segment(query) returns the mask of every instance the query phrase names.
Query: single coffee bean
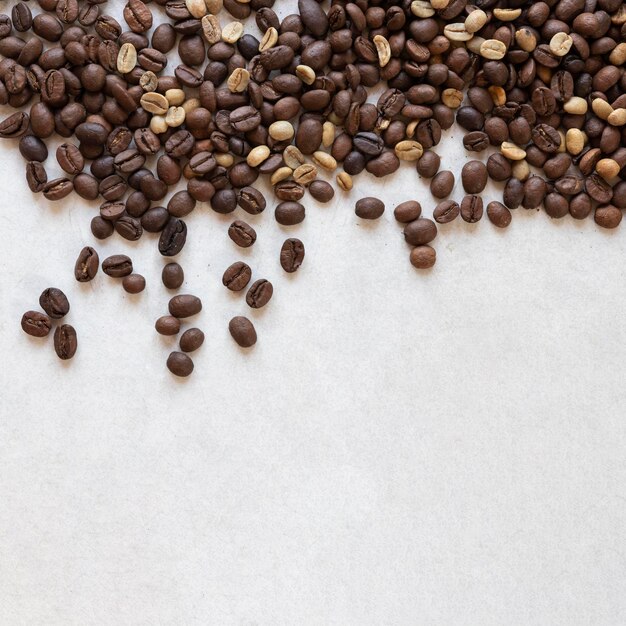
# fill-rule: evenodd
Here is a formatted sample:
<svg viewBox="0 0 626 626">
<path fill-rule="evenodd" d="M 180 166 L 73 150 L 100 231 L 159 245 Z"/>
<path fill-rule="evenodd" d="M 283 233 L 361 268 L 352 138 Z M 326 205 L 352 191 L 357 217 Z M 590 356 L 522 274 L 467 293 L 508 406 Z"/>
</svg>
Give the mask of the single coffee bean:
<svg viewBox="0 0 626 626">
<path fill-rule="evenodd" d="M 48 155 L 48 151 L 44 142 L 40 139 L 32 135 L 25 135 L 20 139 L 19 146 L 20 154 L 28 161 L 40 162 L 45 161 Z"/>
<path fill-rule="evenodd" d="M 51 329 L 51 320 L 49 316 L 37 311 L 28 311 L 22 316 L 21 323 L 22 330 L 27 334 L 31 336 L 40 338 L 48 335 Z"/>
<path fill-rule="evenodd" d="M 522 201 L 522 206 L 526 209 L 531 209 L 538 208 L 542 203 L 546 195 L 547 189 L 545 181 L 540 176 L 531 176 L 524 184 L 524 195 Z"/>
<path fill-rule="evenodd" d="M 97 273 L 99 266 L 99 256 L 95 249 L 89 246 L 85 246 L 80 252 L 76 261 L 74 271 L 74 276 L 78 282 L 88 282 L 92 280 Z"/>
<path fill-rule="evenodd" d="M 394 216 L 396 220 L 402 223 L 409 223 L 419 218 L 421 214 L 422 210 L 420 203 L 416 201 L 409 200 L 397 205 L 394 210 Z"/>
<path fill-rule="evenodd" d="M 544 207 L 547 214 L 552 218 L 557 219 L 565 217 L 569 211 L 569 203 L 565 197 L 558 193 L 553 192 L 546 195 L 544 202 Z"/>
<path fill-rule="evenodd" d="M 413 266 L 419 269 L 428 269 L 433 267 L 436 261 L 436 252 L 430 245 L 419 245 L 411 250 L 410 257 L 410 261 Z"/>
<path fill-rule="evenodd" d="M 437 228 L 435 223 L 431 219 L 421 217 L 407 224 L 404 230 L 404 236 L 407 243 L 414 246 L 419 246 L 427 244 L 434 240 L 437 235 Z"/>
<path fill-rule="evenodd" d="M 164 256 L 175 256 L 181 251 L 185 244 L 187 235 L 187 227 L 184 221 L 175 217 L 170 217 L 163 229 L 161 233 L 158 246 L 160 253 Z"/>
<path fill-rule="evenodd" d="M 417 163 L 416 168 L 419 175 L 425 178 L 432 178 L 438 172 L 440 165 L 440 157 L 434 152 L 428 150 L 424 152 L 421 158 Z"/>
<path fill-rule="evenodd" d="M 436 206 L 433 212 L 433 219 L 438 223 L 443 224 L 448 223 L 456 219 L 460 212 L 460 207 L 455 201 L 449 200 L 444 200 Z"/>
<path fill-rule="evenodd" d="M 48 288 L 42 292 L 39 299 L 39 303 L 42 309 L 53 319 L 59 319 L 65 316 L 70 311 L 70 304 L 65 294 L 60 289 L 54 288 Z"/>
<path fill-rule="evenodd" d="M 141 292 L 145 289 L 146 283 L 145 279 L 142 275 L 138 274 L 131 274 L 124 277 L 122 281 L 122 285 L 124 289 L 127 293 L 133 294 L 137 294 Z"/>
<path fill-rule="evenodd" d="M 252 272 L 251 268 L 245 263 L 240 261 L 234 263 L 227 268 L 224 273 L 222 279 L 222 284 L 232 291 L 239 291 L 246 287 L 251 278 Z"/>
<path fill-rule="evenodd" d="M 486 167 L 482 162 L 475 160 L 471 160 L 464 164 L 461 176 L 464 190 L 469 194 L 478 194 L 482 192 L 487 184 L 488 176 L 488 172 Z"/>
<path fill-rule="evenodd" d="M 26 178 L 29 189 L 34 193 L 37 193 L 43 191 L 47 182 L 47 176 L 45 168 L 40 162 L 34 161 L 30 161 L 26 167 Z"/>
<path fill-rule="evenodd" d="M 181 322 L 178 318 L 171 315 L 166 315 L 157 319 L 155 323 L 155 328 L 158 333 L 162 335 L 168 336 L 172 336 L 178 334 L 181 326 Z"/>
<path fill-rule="evenodd" d="M 243 248 L 251 247 L 255 243 L 257 235 L 255 230 L 248 224 L 240 220 L 235 220 L 229 227 L 228 234 L 232 241 L 237 245 Z"/>
<path fill-rule="evenodd" d="M 301 223 L 305 218 L 305 207 L 298 202 L 292 201 L 285 201 L 278 204 L 275 210 L 275 218 L 278 223 L 285 226 L 292 226 Z"/>
<path fill-rule="evenodd" d="M 618 227 L 622 219 L 622 211 L 616 207 L 611 205 L 601 205 L 596 208 L 594 215 L 594 220 L 601 228 L 612 229 Z"/>
<path fill-rule="evenodd" d="M 302 241 L 296 238 L 288 238 L 282 245 L 280 253 L 280 260 L 281 266 L 285 272 L 292 273 L 298 270 L 302 263 L 305 255 L 305 250 Z"/>
<path fill-rule="evenodd" d="M 524 197 L 524 183 L 515 178 L 510 178 L 506 184 L 503 193 L 503 203 L 510 209 L 517 209 L 521 204 Z"/>
<path fill-rule="evenodd" d="M 431 180 L 430 189 L 433 196 L 440 199 L 447 197 L 452 192 L 455 181 L 453 172 L 445 170 L 437 173 Z"/>
<path fill-rule="evenodd" d="M 580 220 L 585 219 L 590 215 L 592 208 L 592 202 L 590 197 L 585 193 L 580 193 L 571 199 L 569 205 L 569 214 L 575 219 Z"/>
<path fill-rule="evenodd" d="M 240 347 L 247 348 L 252 346 L 257 342 L 257 337 L 255 329 L 251 321 L 245 317 L 241 316 L 235 316 L 229 323 L 229 331 L 234 340 Z"/>
<path fill-rule="evenodd" d="M 490 221 L 498 228 L 505 228 L 509 226 L 512 218 L 509 209 L 501 203 L 496 201 L 492 201 L 487 206 L 487 215 Z"/>
<path fill-rule="evenodd" d="M 380 218 L 383 214 L 385 209 L 385 205 L 380 199 L 372 197 L 367 197 L 356 201 L 355 210 L 356 215 L 362 219 L 369 219 L 371 220 Z"/>
<path fill-rule="evenodd" d="M 169 289 L 177 289 L 181 287 L 184 281 L 184 272 L 182 267 L 177 262 L 172 262 L 164 265 L 162 272 L 162 281 L 165 287 Z"/>
<path fill-rule="evenodd" d="M 461 202 L 460 209 L 461 217 L 465 222 L 472 223 L 478 222 L 482 218 L 483 212 L 483 199 L 478 195 L 466 195 Z"/>
<path fill-rule="evenodd" d="M 202 309 L 202 303 L 199 297 L 188 294 L 180 294 L 171 298 L 168 305 L 170 314 L 178 318 L 186 318 L 198 314 Z"/>
<path fill-rule="evenodd" d="M 324 203 L 330 202 L 333 198 L 335 193 L 333 188 L 328 182 L 320 180 L 314 180 L 308 187 L 310 193 L 313 198 L 319 202 Z"/>
<path fill-rule="evenodd" d="M 193 372 L 194 364 L 191 358 L 186 353 L 174 351 L 168 357 L 166 364 L 170 372 L 176 376 L 181 377 L 187 377 Z"/>
<path fill-rule="evenodd" d="M 262 192 L 254 187 L 246 186 L 241 188 L 237 194 L 237 204 L 248 213 L 254 215 L 258 214 L 265 210 L 266 206 L 266 200 Z"/>
<path fill-rule="evenodd" d="M 43 194 L 45 198 L 51 201 L 58 201 L 68 196 L 73 191 L 73 182 L 65 178 L 58 178 L 46 183 L 43 187 Z"/>
<path fill-rule="evenodd" d="M 183 333 L 180 338 L 179 343 L 180 350 L 185 353 L 192 352 L 201 347 L 204 342 L 205 336 L 201 330 L 197 328 L 190 328 Z"/>
<path fill-rule="evenodd" d="M 114 230 L 113 224 L 109 221 L 104 219 L 99 215 L 92 218 L 90 226 L 91 227 L 91 231 L 95 238 L 101 240 L 105 239 L 109 237 L 113 234 Z"/>
<path fill-rule="evenodd" d="M 62 324 L 56 328 L 54 335 L 54 348 L 57 355 L 60 359 L 65 360 L 71 359 L 75 355 L 77 348 L 77 335 L 74 327 L 68 324 Z"/>
<path fill-rule="evenodd" d="M 131 259 L 125 255 L 120 254 L 107 257 L 102 263 L 102 269 L 105 274 L 112 277 L 119 278 L 127 276 L 131 274 L 133 270 L 133 265 Z"/>
<path fill-rule="evenodd" d="M 252 284 L 246 295 L 246 303 L 252 308 L 258 309 L 266 305 L 273 295 L 273 286 L 267 279 L 259 279 Z"/>
</svg>

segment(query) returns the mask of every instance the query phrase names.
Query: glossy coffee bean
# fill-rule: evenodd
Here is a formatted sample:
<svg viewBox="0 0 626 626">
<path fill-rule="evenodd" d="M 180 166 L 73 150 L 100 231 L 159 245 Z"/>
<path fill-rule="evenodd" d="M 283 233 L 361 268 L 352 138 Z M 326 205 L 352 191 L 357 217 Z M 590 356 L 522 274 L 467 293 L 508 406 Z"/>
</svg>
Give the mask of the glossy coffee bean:
<svg viewBox="0 0 626 626">
<path fill-rule="evenodd" d="M 79 282 L 89 282 L 96 276 L 99 266 L 99 256 L 95 249 L 89 246 L 86 246 L 81 250 L 75 263 L 74 272 L 75 279 Z"/>
<path fill-rule="evenodd" d="M 48 315 L 51 319 L 59 319 L 67 315 L 70 309 L 70 304 L 65 294 L 60 289 L 54 288 L 46 288 L 39 297 L 39 303 L 41 307 Z"/>
<path fill-rule="evenodd" d="M 54 335 L 54 348 L 57 355 L 61 360 L 69 360 L 75 355 L 78 343 L 77 340 L 77 335 L 74 327 L 68 324 L 62 324 L 56 328 Z"/>
<path fill-rule="evenodd" d="M 46 337 L 50 332 L 52 323 L 49 316 L 37 311 L 28 311 L 22 316 L 21 323 L 22 330 L 28 335 L 39 338 Z"/>
</svg>

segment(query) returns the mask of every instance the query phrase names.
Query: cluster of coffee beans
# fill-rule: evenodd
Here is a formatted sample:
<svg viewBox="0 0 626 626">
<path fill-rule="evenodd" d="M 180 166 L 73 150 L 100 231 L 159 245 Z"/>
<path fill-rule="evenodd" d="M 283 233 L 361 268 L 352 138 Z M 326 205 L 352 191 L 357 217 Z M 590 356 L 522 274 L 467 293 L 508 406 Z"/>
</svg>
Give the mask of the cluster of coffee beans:
<svg viewBox="0 0 626 626">
<path fill-rule="evenodd" d="M 626 207 L 626 42 L 626 6 L 619 0 L 402 0 L 332 0 L 328 9 L 316 0 L 298 0 L 298 12 L 280 19 L 273 9 L 274 0 L 157 0 L 151 5 L 139 0 L 129 0 L 122 11 L 125 26 L 103 11 L 104 1 L 38 0 L 35 15 L 29 2 L 18 2 L 0 22 L 0 102 L 19 110 L 0 121 L 0 138 L 18 138 L 30 189 L 55 202 L 74 192 L 86 199 L 103 201 L 90 227 L 99 240 L 115 234 L 136 241 L 146 232 L 159 234 L 158 249 L 167 258 L 181 253 L 187 238 L 186 216 L 202 201 L 224 215 L 239 209 L 255 216 L 265 210 L 268 201 L 254 182 L 267 175 L 276 199 L 275 220 L 288 227 L 305 220 L 304 195 L 329 203 L 336 190 L 320 176 L 333 176 L 339 190 L 350 191 L 363 170 L 378 178 L 390 175 L 405 161 L 414 164 L 418 175 L 431 181 L 431 193 L 439 202 L 428 219 L 415 199 L 401 203 L 393 213 L 403 225 L 412 264 L 422 269 L 434 265 L 437 227 L 460 217 L 474 223 L 483 217 L 482 193 L 489 178 L 503 185 L 502 202 L 488 202 L 486 216 L 497 227 L 509 226 L 512 208 L 544 208 L 551 217 L 583 219 L 593 212 L 597 225 L 616 228 Z M 449 198 L 456 180 L 449 170 L 440 171 L 440 157 L 434 150 L 455 120 L 466 132 L 462 143 L 469 153 L 489 153 L 486 163 L 473 159 L 463 167 L 462 180 L 466 195 L 459 204 Z M 106 273 L 125 271 L 124 286 L 131 293 L 142 291 L 145 281 L 133 273 L 129 258 L 108 258 Z M 285 271 L 294 272 L 303 261 L 304 245 L 292 237 L 281 246 L 280 261 Z M 67 140 L 56 151 L 56 160 L 66 176 L 49 180 L 44 164 L 49 153 L 44 140 L 56 134 Z M 238 218 L 229 226 L 228 235 L 238 246 L 249 247 L 257 240 L 254 228 Z M 244 289 L 252 274 L 248 265 L 239 262 L 226 270 L 223 281 L 228 288 Z M 229 331 L 240 345 L 253 345 L 257 335 L 248 319 L 233 318 Z M 263 306 L 272 296 L 272 284 L 261 278 L 250 287 L 246 298 L 251 307 Z M 361 198 L 354 209 L 365 220 L 381 217 L 385 205 L 376 198 Z M 190 372 L 193 365 L 182 352 L 171 357 L 171 371 Z M 253 15 L 261 37 L 246 32 L 242 21 Z M 168 55 L 175 50 L 182 63 L 168 70 Z M 165 201 L 170 186 L 186 184 Z"/>
</svg>

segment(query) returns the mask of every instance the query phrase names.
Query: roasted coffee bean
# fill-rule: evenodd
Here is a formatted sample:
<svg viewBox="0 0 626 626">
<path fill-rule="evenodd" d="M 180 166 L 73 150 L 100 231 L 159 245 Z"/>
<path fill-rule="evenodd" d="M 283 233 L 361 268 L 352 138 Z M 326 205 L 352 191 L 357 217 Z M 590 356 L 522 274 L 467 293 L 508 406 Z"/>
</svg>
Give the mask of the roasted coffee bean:
<svg viewBox="0 0 626 626">
<path fill-rule="evenodd" d="M 168 336 L 172 336 L 178 334 L 181 326 L 181 322 L 178 318 L 171 315 L 166 315 L 157 319 L 155 323 L 155 328 L 158 333 L 162 335 Z"/>
<path fill-rule="evenodd" d="M 239 346 L 244 348 L 248 348 L 254 345 L 257 340 L 257 335 L 254 327 L 251 321 L 245 317 L 241 316 L 235 316 L 229 323 L 229 331 L 232 337 Z"/>
<path fill-rule="evenodd" d="M 179 377 L 187 377 L 194 371 L 194 364 L 191 358 L 186 353 L 174 351 L 170 353 L 166 362 L 167 367 L 172 374 Z"/>
<path fill-rule="evenodd" d="M 419 218 L 421 214 L 422 210 L 420 203 L 416 201 L 409 200 L 397 205 L 394 210 L 394 216 L 396 220 L 402 223 L 409 223 Z"/>
<path fill-rule="evenodd" d="M 542 203 L 546 195 L 547 189 L 545 181 L 541 178 L 537 176 L 531 176 L 524 184 L 524 193 L 522 201 L 522 206 L 526 209 L 531 209 L 538 208 Z"/>
<path fill-rule="evenodd" d="M 404 230 L 404 236 L 407 243 L 414 246 L 418 246 L 427 244 L 434 240 L 437 235 L 437 228 L 435 223 L 429 219 L 421 217 L 407 224 Z"/>
<path fill-rule="evenodd" d="M 314 180 L 308 187 L 309 192 L 313 198 L 319 202 L 324 203 L 330 202 L 333 198 L 335 193 L 333 188 L 330 184 L 325 181 L 319 180 Z"/>
<path fill-rule="evenodd" d="M 246 296 L 246 301 L 249 306 L 256 309 L 261 308 L 267 304 L 273 295 L 273 286 L 267 279 L 260 279 L 255 281 L 248 290 Z"/>
<path fill-rule="evenodd" d="M 305 207 L 297 201 L 284 201 L 277 205 L 275 212 L 275 218 L 278 223 L 285 226 L 292 226 L 301 223 L 305 218 Z"/>
<path fill-rule="evenodd" d="M 145 289 L 146 283 L 145 279 L 142 275 L 138 274 L 131 274 L 124 277 L 122 281 L 122 285 L 125 291 L 130 294 L 137 294 L 141 292 Z"/>
<path fill-rule="evenodd" d="M 184 221 L 175 217 L 170 217 L 166 224 L 161 232 L 158 247 L 162 256 L 174 256 L 180 253 L 185 244 L 187 235 L 187 227 Z"/>
<path fill-rule="evenodd" d="M 383 214 L 385 209 L 385 205 L 380 199 L 372 197 L 366 197 L 357 201 L 355 207 L 355 212 L 358 217 L 362 219 L 367 219 L 371 220 L 380 218 Z"/>
<path fill-rule="evenodd" d="M 228 234 L 232 241 L 239 246 L 245 248 L 252 246 L 255 242 L 257 237 L 256 232 L 249 224 L 240 220 L 235 220 L 229 227 Z"/>
<path fill-rule="evenodd" d="M 91 221 L 90 225 L 91 231 L 95 238 L 102 240 L 107 238 L 111 236 L 114 232 L 114 228 L 112 223 L 104 219 L 100 216 L 95 216 Z"/>
<path fill-rule="evenodd" d="M 44 142 L 40 139 L 32 135 L 25 135 L 20 139 L 19 146 L 20 154 L 28 161 L 40 162 L 45 161 L 48 155 L 48 151 Z"/>
<path fill-rule="evenodd" d="M 40 162 L 32 161 L 26 164 L 26 178 L 29 188 L 33 193 L 37 193 L 43 191 L 47 182 L 47 175 L 44 167 Z"/>
<path fill-rule="evenodd" d="M 411 250 L 410 259 L 411 264 L 418 269 L 429 269 L 433 267 L 436 261 L 436 252 L 430 245 L 419 245 Z"/>
<path fill-rule="evenodd" d="M 590 197 L 585 193 L 581 193 L 571 199 L 569 203 L 569 212 L 572 217 L 579 220 L 585 219 L 590 215 L 592 208 L 592 202 Z"/>
<path fill-rule="evenodd" d="M 114 227 L 117 233 L 125 239 L 132 241 L 138 240 L 143 235 L 143 228 L 139 219 L 126 214 L 123 214 L 120 218 L 115 221 Z"/>
<path fill-rule="evenodd" d="M 532 131 L 532 140 L 537 147 L 544 152 L 549 154 L 557 152 L 561 144 L 561 139 L 559 133 L 553 127 L 546 124 L 538 124 Z"/>
<path fill-rule="evenodd" d="M 261 213 L 266 207 L 266 200 L 262 193 L 258 189 L 248 186 L 240 189 L 237 195 L 237 204 L 248 213 L 254 215 Z"/>
<path fill-rule="evenodd" d="M 168 305 L 170 315 L 180 319 L 190 317 L 199 313 L 202 309 L 202 301 L 196 296 L 188 294 L 180 294 L 171 298 Z"/>
<path fill-rule="evenodd" d="M 483 199 L 478 195 L 466 195 L 463 199 L 460 205 L 460 213 L 463 220 L 469 223 L 474 223 L 480 220 L 483 214 Z"/>
<path fill-rule="evenodd" d="M 488 172 L 486 167 L 481 161 L 471 160 L 464 164 L 461 175 L 464 190 L 469 194 L 478 194 L 482 192 L 487 184 L 488 176 Z"/>
<path fill-rule="evenodd" d="M 192 212 L 196 205 L 196 201 L 186 190 L 182 190 L 175 193 L 170 199 L 167 206 L 167 209 L 170 214 L 175 217 L 183 217 Z"/>
<path fill-rule="evenodd" d="M 72 175 L 76 175 L 80 173 L 84 167 L 84 158 L 77 146 L 69 143 L 63 143 L 57 148 L 56 155 L 57 160 L 61 168 L 67 173 Z"/>
<path fill-rule="evenodd" d="M 60 289 L 54 288 L 48 288 L 42 292 L 39 299 L 39 303 L 42 309 L 53 319 L 59 319 L 65 316 L 69 311 L 70 307 L 69 302 L 65 294 Z"/>
<path fill-rule="evenodd" d="M 252 272 L 251 268 L 244 262 L 239 261 L 234 263 L 226 269 L 223 275 L 222 280 L 223 285 L 232 291 L 240 291 L 248 284 L 251 278 Z"/>
<path fill-rule="evenodd" d="M 498 228 L 505 228 L 509 226 L 512 218 L 509 209 L 501 203 L 496 201 L 492 201 L 487 206 L 487 215 L 490 221 Z"/>
<path fill-rule="evenodd" d="M 610 229 L 618 227 L 622 219 L 622 211 L 616 207 L 611 205 L 601 205 L 596 208 L 594 215 L 594 221 L 603 228 Z"/>
<path fill-rule="evenodd" d="M 88 282 L 92 280 L 97 273 L 99 265 L 99 256 L 95 249 L 89 246 L 85 246 L 80 252 L 75 264 L 74 275 L 78 282 Z"/>
<path fill-rule="evenodd" d="M 28 311 L 22 316 L 21 323 L 22 330 L 28 335 L 39 338 L 46 337 L 49 333 L 51 329 L 51 320 L 49 316 L 37 311 Z"/>
<path fill-rule="evenodd" d="M 460 207 L 455 201 L 449 200 L 444 200 L 436 206 L 433 212 L 433 219 L 438 223 L 443 224 L 448 223 L 456 219 L 460 212 Z"/>
<path fill-rule="evenodd" d="M 121 278 L 127 276 L 133 272 L 133 265 L 131 260 L 128 256 L 119 254 L 120 255 L 113 255 L 106 258 L 102 263 L 102 271 L 109 276 L 116 278 Z"/>
<path fill-rule="evenodd" d="M 190 328 L 183 333 L 180 338 L 179 343 L 181 351 L 186 353 L 195 351 L 201 347 L 204 342 L 205 335 L 199 328 Z"/>
<path fill-rule="evenodd" d="M 433 178 L 438 171 L 440 166 L 440 156 L 434 152 L 427 150 L 417 163 L 416 168 L 419 175 L 425 178 Z"/>
<path fill-rule="evenodd" d="M 302 264 L 305 254 L 303 242 L 296 238 L 289 238 L 282 244 L 280 255 L 280 260 L 281 266 L 286 273 L 294 273 Z"/>
<path fill-rule="evenodd" d="M 227 214 L 233 212 L 237 205 L 237 193 L 232 189 L 220 189 L 215 193 L 210 202 L 211 204 L 211 208 L 216 212 L 222 214 Z"/>
<path fill-rule="evenodd" d="M 165 287 L 169 289 L 177 289 L 184 283 L 184 272 L 182 267 L 177 263 L 173 262 L 165 265 L 162 271 L 162 281 Z"/>
<path fill-rule="evenodd" d="M 558 193 L 553 192 L 547 194 L 544 200 L 544 207 L 547 214 L 551 217 L 557 219 L 561 218 L 568 214 L 569 210 L 569 203 L 565 197 Z"/>
<path fill-rule="evenodd" d="M 62 324 L 56 328 L 54 335 L 54 348 L 57 355 L 60 359 L 65 360 L 71 359 L 75 355 L 77 348 L 77 335 L 74 327 L 68 324 Z"/>
<path fill-rule="evenodd" d="M 8 138 L 19 137 L 27 131 L 29 124 L 29 118 L 28 114 L 21 112 L 17 112 L 4 119 L 0 124 L 0 138 Z"/>
<path fill-rule="evenodd" d="M 431 179 L 430 190 L 433 196 L 440 199 L 449 196 L 454 187 L 455 181 L 453 173 L 450 171 L 440 171 Z"/>
</svg>

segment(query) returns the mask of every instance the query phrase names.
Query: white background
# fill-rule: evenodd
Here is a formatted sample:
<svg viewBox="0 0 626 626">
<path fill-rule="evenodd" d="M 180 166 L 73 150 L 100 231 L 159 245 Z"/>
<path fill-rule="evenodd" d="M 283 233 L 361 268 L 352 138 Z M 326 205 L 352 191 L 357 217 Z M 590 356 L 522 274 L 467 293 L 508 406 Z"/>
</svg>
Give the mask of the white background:
<svg viewBox="0 0 626 626">
<path fill-rule="evenodd" d="M 88 225 L 98 206 L 75 197 L 53 204 L 28 192 L 16 141 L 3 139 L 0 156 L 2 254 L 0 258 L 0 618 L 2 624 L 448 625 L 505 624 L 619 625 L 626 622 L 626 393 L 624 389 L 626 241 L 622 232 L 601 231 L 592 221 L 552 221 L 542 213 L 516 210 L 510 229 L 498 232 L 486 219 L 473 226 L 460 221 L 440 228 L 435 269 L 415 271 L 391 209 L 402 200 L 420 199 L 428 216 L 435 202 L 410 165 L 383 183 L 361 174 L 351 195 L 340 192 L 329 206 L 306 199 L 307 217 L 301 227 L 283 228 L 273 221 L 273 200 L 264 214 L 219 216 L 202 204 L 187 219 L 190 237 L 179 259 L 187 274 L 183 291 L 201 296 L 205 308 L 192 322 L 206 332 L 206 344 L 193 356 L 197 370 L 188 380 L 176 380 L 164 365 L 176 341 L 155 334 L 153 320 L 166 312 L 170 294 L 160 283 L 161 258 L 153 234 L 132 245 L 118 236 L 96 243 Z M 49 285 L 66 291 L 72 307 L 67 319 L 79 332 L 79 351 L 71 363 L 59 362 L 49 339 L 31 339 L 20 330 L 19 319 Z M 126 252 L 149 283 L 143 295 L 126 295 L 119 282 L 100 273 L 92 283 L 78 285 L 73 278 L 74 259 L 83 245 L 95 245 L 101 257 Z M 265 310 L 249 311 L 242 294 L 231 294 L 220 284 L 223 269 L 240 258 L 275 285 L 275 296 Z M 307 248 L 300 272 L 287 277 L 278 264 L 279 246 L 287 236 L 300 236 Z M 228 319 L 240 313 L 252 317 L 260 339 L 252 350 L 238 349 L 227 332 Z M 252 250 L 238 250 L 225 233 L 235 216 L 251 222 L 260 236 Z M 380 221 L 368 224 L 353 216 L 354 201 L 367 194 L 383 197 L 388 209 Z M 440 150 L 445 166 L 458 173 L 465 159 L 459 130 L 450 132 Z M 59 173 L 52 150 L 47 163 L 50 178 Z M 484 200 L 499 199 L 500 189 L 489 189 Z M 463 193 L 459 182 L 452 197 L 460 202 Z"/>
</svg>

